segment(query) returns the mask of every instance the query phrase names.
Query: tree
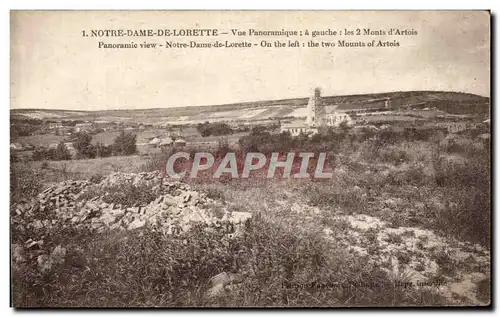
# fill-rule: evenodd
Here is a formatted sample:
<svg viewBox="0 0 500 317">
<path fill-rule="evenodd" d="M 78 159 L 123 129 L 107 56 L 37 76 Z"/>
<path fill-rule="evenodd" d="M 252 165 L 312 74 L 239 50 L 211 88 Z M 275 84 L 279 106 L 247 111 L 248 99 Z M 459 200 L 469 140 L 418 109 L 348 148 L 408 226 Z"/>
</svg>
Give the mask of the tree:
<svg viewBox="0 0 500 317">
<path fill-rule="evenodd" d="M 74 146 L 77 152 L 77 156 L 80 158 L 94 158 L 95 156 L 95 148 L 91 143 L 92 139 L 91 135 L 83 131 L 81 132 L 73 133 L 72 138 Z"/>
<path fill-rule="evenodd" d="M 116 137 L 112 146 L 113 147 L 113 151 L 115 155 L 132 155 L 136 153 L 137 152 L 136 141 L 136 135 L 131 133 L 128 133 L 122 130 L 120 134 Z"/>
<path fill-rule="evenodd" d="M 112 146 L 107 146 L 101 142 L 98 142 L 95 147 L 97 157 L 108 157 L 112 155 Z"/>
<path fill-rule="evenodd" d="M 210 123 L 207 121 L 204 123 L 200 123 L 197 125 L 197 129 L 200 134 L 204 137 L 214 135 L 212 136 L 226 135 L 231 134 L 234 132 L 232 128 L 227 124 L 225 123 Z"/>
<path fill-rule="evenodd" d="M 55 150 L 54 157 L 55 160 L 69 160 L 71 159 L 71 155 L 65 144 L 61 141 Z"/>
<path fill-rule="evenodd" d="M 38 146 L 37 146 L 33 152 L 32 155 L 32 160 L 36 161 L 40 161 L 44 159 L 45 159 L 45 152 L 43 148 Z"/>
</svg>

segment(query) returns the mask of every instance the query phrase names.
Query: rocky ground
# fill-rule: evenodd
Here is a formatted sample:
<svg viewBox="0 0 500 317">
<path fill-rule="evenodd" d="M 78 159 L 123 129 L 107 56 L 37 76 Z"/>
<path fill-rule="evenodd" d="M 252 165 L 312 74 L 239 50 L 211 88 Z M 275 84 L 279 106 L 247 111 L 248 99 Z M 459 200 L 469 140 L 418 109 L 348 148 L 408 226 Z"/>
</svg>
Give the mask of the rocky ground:
<svg viewBox="0 0 500 317">
<path fill-rule="evenodd" d="M 188 230 L 192 223 L 201 222 L 216 226 L 225 223 L 238 224 L 243 223 L 251 217 L 250 213 L 230 212 L 214 200 L 209 198 L 205 195 L 193 190 L 186 184 L 178 182 L 166 182 L 160 173 L 143 173 L 135 174 L 113 173 L 96 184 L 85 180 L 63 182 L 47 188 L 35 199 L 13 206 L 15 214 L 12 218 L 13 225 L 21 231 L 43 228 L 47 229 L 56 224 L 61 223 L 65 226 L 86 227 L 94 229 L 98 232 L 108 229 L 131 230 L 150 225 L 171 234 L 176 231 L 180 232 Z M 108 189 L 126 185 L 145 186 L 153 191 L 155 199 L 147 204 L 135 203 L 131 205 L 106 201 Z M 95 193 L 92 197 L 83 198 L 88 192 Z"/>
<path fill-rule="evenodd" d="M 293 213 L 299 214 L 303 218 L 308 218 L 323 228 L 323 237 L 341 245 L 351 253 L 359 257 L 368 265 L 382 268 L 387 274 L 389 278 L 395 282 L 402 291 L 406 288 L 432 288 L 447 299 L 451 305 L 488 305 L 490 300 L 489 292 L 491 277 L 491 253 L 481 245 L 460 241 L 456 239 L 444 237 L 432 230 L 408 226 L 396 226 L 379 218 L 363 214 L 336 215 L 323 222 L 317 221 L 330 211 L 304 204 L 296 203 L 289 204 L 285 201 L 278 201 L 279 208 L 288 208 Z"/>
<path fill-rule="evenodd" d="M 224 205 L 192 189 L 187 184 L 168 181 L 158 172 L 151 173 L 113 173 L 96 183 L 85 180 L 65 181 L 48 187 L 35 198 L 21 202 L 12 206 L 11 224 L 18 233 L 31 235 L 23 244 L 14 244 L 12 248 L 13 264 L 25 262 L 29 258 L 36 257 L 40 272 L 49 272 L 54 265 L 64 262 L 66 247 L 59 245 L 52 250 L 47 250 L 44 246 L 44 234 L 54 228 L 83 228 L 95 231 L 96 235 L 108 230 L 136 230 L 147 226 L 154 231 L 158 231 L 166 235 L 176 235 L 190 230 L 194 224 L 201 223 L 207 225 L 207 230 L 223 230 L 230 239 L 243 235 L 244 226 L 253 216 L 246 212 L 229 211 Z M 109 201 L 110 192 L 125 186 L 132 186 L 136 188 L 145 188 L 153 193 L 154 200 L 148 203 L 137 202 L 130 204 Z M 39 232 L 40 236 L 32 235 Z"/>
<path fill-rule="evenodd" d="M 12 245 L 13 266 L 28 261 L 36 261 L 39 271 L 44 274 L 65 261 L 69 246 L 59 245 L 48 248 L 44 245 L 45 233 L 54 228 L 84 228 L 95 232 L 96 236 L 103 232 L 149 229 L 167 236 L 175 236 L 189 231 L 197 223 L 205 224 L 207 233 L 214 230 L 222 231 L 230 239 L 242 237 L 252 218 L 252 210 L 266 210 L 268 217 L 290 222 L 307 230 L 311 228 L 321 233 L 322 240 L 334 242 L 371 267 L 379 267 L 386 271 L 388 277 L 403 293 L 407 288 L 417 289 L 432 288 L 446 298 L 451 305 L 485 305 L 489 304 L 490 266 L 490 252 L 479 245 L 464 242 L 441 236 L 434 231 L 413 226 L 395 226 L 377 217 L 364 214 L 352 214 L 334 213 L 330 210 L 310 205 L 299 197 L 283 191 L 278 195 L 270 187 L 267 194 L 259 196 L 259 190 L 254 188 L 235 192 L 231 200 L 209 198 L 203 191 L 195 190 L 186 183 L 168 181 L 158 172 L 146 173 L 114 173 L 93 182 L 88 180 L 66 181 L 52 185 L 32 199 L 27 199 L 11 206 L 11 226 L 16 233 L 30 238 Z M 213 276 L 205 296 L 215 298 L 231 292 L 246 276 L 241 272 L 223 272 Z M 141 199 L 117 195 L 131 188 L 143 188 Z M 397 200 L 385 199 L 384 204 L 389 209 L 398 204 Z M 134 195 L 138 192 L 131 191 L 129 195 Z M 250 206 L 247 201 L 256 201 Z"/>
</svg>

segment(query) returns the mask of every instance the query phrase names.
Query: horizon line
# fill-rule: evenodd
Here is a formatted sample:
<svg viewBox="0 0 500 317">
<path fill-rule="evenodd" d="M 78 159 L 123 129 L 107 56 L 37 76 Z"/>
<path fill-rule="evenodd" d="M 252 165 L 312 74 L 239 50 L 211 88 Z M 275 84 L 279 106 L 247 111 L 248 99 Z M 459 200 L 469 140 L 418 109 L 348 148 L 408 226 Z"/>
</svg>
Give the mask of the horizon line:
<svg viewBox="0 0 500 317">
<path fill-rule="evenodd" d="M 21 110 L 26 111 L 33 110 L 64 111 L 89 112 L 116 111 L 140 111 L 151 110 L 174 109 L 204 107 L 215 107 L 236 105 L 243 104 L 248 104 L 262 102 L 273 102 L 294 100 L 301 99 L 308 99 L 309 95 L 305 97 L 299 97 L 285 98 L 243 101 L 219 104 L 204 105 L 179 106 L 144 108 L 125 108 L 99 109 L 89 110 L 81 109 L 47 108 L 14 108 L 10 107 L 10 111 L 17 111 Z M 421 92 L 434 93 L 451 93 L 464 94 L 476 96 L 483 98 L 487 98 L 491 100 L 491 91 L 489 96 L 485 96 L 478 94 L 460 91 L 446 90 L 400 90 L 398 91 L 391 91 L 376 93 L 360 93 L 340 95 L 330 95 L 320 96 L 323 98 L 343 97 L 373 95 L 379 95 L 399 93 Z"/>
</svg>

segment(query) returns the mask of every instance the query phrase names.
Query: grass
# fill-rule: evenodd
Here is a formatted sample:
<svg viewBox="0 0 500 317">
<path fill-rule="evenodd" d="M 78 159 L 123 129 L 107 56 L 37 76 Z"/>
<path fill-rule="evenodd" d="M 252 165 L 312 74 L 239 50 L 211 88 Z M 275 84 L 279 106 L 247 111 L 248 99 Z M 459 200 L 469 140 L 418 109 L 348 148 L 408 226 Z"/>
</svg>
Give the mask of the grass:
<svg viewBox="0 0 500 317">
<path fill-rule="evenodd" d="M 341 239 L 352 231 L 348 223 L 335 219 L 340 214 L 366 214 L 383 220 L 395 227 L 415 226 L 434 230 L 438 235 L 475 242 L 489 247 L 490 202 L 489 181 L 489 152 L 459 152 L 466 164 L 447 164 L 449 156 L 458 154 L 439 150 L 434 143 L 418 141 L 379 145 L 376 154 L 370 157 L 371 142 L 340 141 L 343 157 L 337 160 L 333 180 L 320 182 L 264 181 L 257 179 L 227 182 L 199 182 L 188 180 L 194 189 L 206 192 L 209 197 L 223 202 L 229 210 L 252 212 L 253 218 L 243 236 L 230 237 L 218 230 L 208 232 L 201 226 L 175 237 L 163 235 L 147 228 L 128 232 L 104 232 L 99 234 L 81 229 L 60 228 L 49 232 L 12 232 L 12 243 L 21 244 L 29 238 L 44 235 L 43 253 L 50 254 L 58 244 L 67 249 L 66 262 L 54 266 L 48 274 L 39 273 L 36 256 L 13 267 L 13 298 L 15 307 L 143 307 L 147 306 L 188 307 L 212 306 L 219 307 L 277 307 L 416 306 L 449 305 L 450 301 L 429 288 L 401 287 L 408 284 L 408 277 L 401 273 L 388 274 L 382 265 L 367 261 L 378 251 L 377 230 L 369 229 L 363 234 L 368 243 L 369 256 L 361 256 L 347 250 Z M 138 156 L 64 162 L 49 162 L 42 167 L 39 162 L 13 164 L 11 172 L 11 197 L 13 202 L 38 192 L 45 179 L 90 178 L 96 183 L 106 174 L 116 171 L 132 172 L 159 170 L 167 160 L 163 155 L 150 158 Z M 156 197 L 150 188 L 135 188 L 122 187 L 109 190 L 108 202 L 147 203 Z M 240 283 L 224 288 L 222 296 L 210 298 L 205 295 L 210 286 L 210 278 L 222 272 L 239 274 Z M 455 267 L 453 259 L 447 253 L 437 253 L 436 259 L 442 273 L 451 274 Z M 290 206 L 294 204 L 318 207 L 323 211 L 321 215 L 293 213 Z M 401 235 L 388 235 L 388 242 L 399 246 L 406 238 L 415 238 L 412 230 Z M 487 285 L 483 282 L 477 285 L 479 298 L 489 298 Z M 401 265 L 411 262 L 410 254 L 401 252 L 396 255 Z M 324 227 L 331 228 L 331 239 L 324 239 Z M 425 241 L 419 241 L 416 249 L 423 252 Z M 418 270 L 425 270 L 421 263 Z M 87 193 L 89 198 L 96 193 Z"/>
<path fill-rule="evenodd" d="M 63 170 L 74 175 L 78 175 L 79 178 L 88 178 L 97 173 L 105 175 L 115 172 L 123 172 L 127 173 L 134 172 L 138 172 L 141 165 L 148 161 L 149 157 L 145 156 L 136 155 L 134 156 L 116 156 L 104 158 L 78 160 L 62 161 L 34 162 L 17 163 L 13 165 L 15 169 L 17 167 L 32 169 L 30 170 L 37 170 L 41 169 L 42 165 L 46 163 L 51 170 Z M 49 179 L 44 178 L 44 180 L 52 181 L 49 176 Z"/>
<path fill-rule="evenodd" d="M 445 300 L 434 294 L 412 290 L 405 292 L 397 292 L 394 285 L 380 269 L 368 266 L 360 259 L 348 253 L 340 246 L 326 242 L 315 232 L 305 231 L 296 226 L 284 226 L 257 216 L 242 238 L 230 239 L 225 234 L 216 232 L 206 233 L 201 225 L 189 233 L 176 237 L 166 236 L 154 231 L 105 232 L 97 240 L 91 231 L 62 229 L 56 230 L 44 239 L 44 248 L 49 251 L 61 244 L 68 250 L 65 262 L 54 266 L 50 272 L 43 274 L 36 269 L 36 258 L 30 259 L 24 264 L 16 266 L 13 272 L 13 298 L 15 307 L 121 307 L 166 306 L 170 307 L 227 306 L 231 307 L 282 306 L 292 307 L 317 306 L 348 306 L 352 305 L 373 306 L 445 304 Z M 224 296 L 210 299 L 205 294 L 211 277 L 222 272 L 240 272 L 242 282 L 232 291 L 226 290 Z M 25 237 L 18 237 L 14 242 L 20 243 Z"/>
<path fill-rule="evenodd" d="M 65 136 L 59 136 L 52 134 L 44 134 L 40 135 L 36 135 L 19 137 L 16 141 L 18 142 L 31 144 L 33 145 L 37 145 L 48 146 L 51 144 L 57 144 L 60 142 L 65 140 Z"/>
</svg>

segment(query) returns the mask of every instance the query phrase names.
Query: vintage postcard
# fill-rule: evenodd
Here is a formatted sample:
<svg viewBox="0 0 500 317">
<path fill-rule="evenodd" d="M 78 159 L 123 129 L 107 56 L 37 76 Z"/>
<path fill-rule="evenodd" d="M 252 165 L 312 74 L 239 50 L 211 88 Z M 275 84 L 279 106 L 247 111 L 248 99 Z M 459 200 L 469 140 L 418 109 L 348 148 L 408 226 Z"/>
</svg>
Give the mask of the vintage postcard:
<svg viewBox="0 0 500 317">
<path fill-rule="evenodd" d="M 13 307 L 407 307 L 487 307 L 491 305 L 491 87 L 490 79 L 491 13 L 487 11 L 10 11 L 10 88 L 10 182 L 11 302 Z"/>
</svg>

